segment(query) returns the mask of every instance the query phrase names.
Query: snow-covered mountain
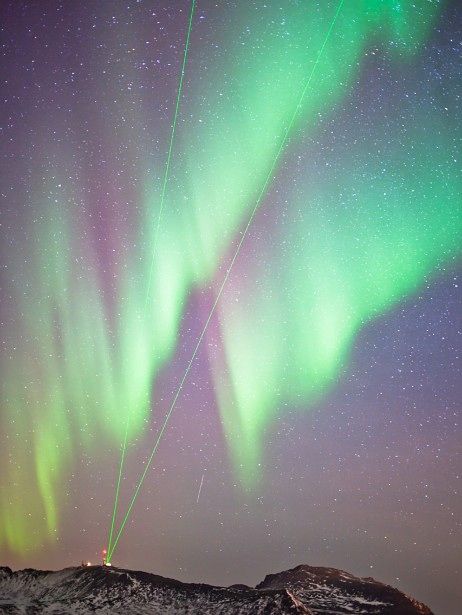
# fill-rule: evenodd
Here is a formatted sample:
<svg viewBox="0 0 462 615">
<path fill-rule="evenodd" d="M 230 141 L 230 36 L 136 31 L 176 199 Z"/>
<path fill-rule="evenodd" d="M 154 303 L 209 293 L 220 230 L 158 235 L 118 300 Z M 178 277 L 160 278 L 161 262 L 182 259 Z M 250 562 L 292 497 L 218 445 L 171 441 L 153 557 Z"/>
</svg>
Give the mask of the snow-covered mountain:
<svg viewBox="0 0 462 615">
<path fill-rule="evenodd" d="M 257 589 L 262 590 L 286 588 L 314 613 L 327 614 L 412 615 L 432 615 L 430 608 L 390 586 L 381 583 L 369 577 L 363 578 L 356 577 L 344 571 L 331 568 L 315 567 L 301 565 L 293 569 L 276 574 L 268 575 L 263 582 L 257 585 Z"/>
<path fill-rule="evenodd" d="M 86 615 L 92 613 L 108 613 L 130 615 L 158 614 L 167 615 L 178 615 L 197 613 L 202 615 L 237 614 L 245 615 L 250 614 L 274 615 L 278 614 L 369 615 L 433 615 L 427 607 L 393 588 L 369 578 L 358 578 L 345 572 L 329 568 L 317 568 L 303 565 L 287 571 L 267 576 L 255 589 L 241 585 L 224 588 L 201 584 L 184 583 L 147 573 L 100 566 L 70 568 L 53 572 L 28 569 L 14 572 L 6 567 L 0 568 L 0 613 L 23 614 Z"/>
</svg>

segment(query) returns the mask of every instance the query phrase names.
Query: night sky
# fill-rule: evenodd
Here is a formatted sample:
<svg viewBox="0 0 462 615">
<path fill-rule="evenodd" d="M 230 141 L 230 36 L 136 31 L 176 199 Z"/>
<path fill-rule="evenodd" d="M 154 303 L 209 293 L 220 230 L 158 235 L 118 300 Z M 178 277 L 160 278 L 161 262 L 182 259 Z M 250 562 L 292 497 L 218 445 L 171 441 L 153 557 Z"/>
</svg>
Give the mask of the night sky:
<svg viewBox="0 0 462 615">
<path fill-rule="evenodd" d="M 457 0 L 264 0 L 212 1 L 123 0 L 75 1 L 4 0 L 1 4 L 0 231 L 1 268 L 0 561 L 14 567 L 61 568 L 87 559 L 96 563 L 108 542 L 116 492 L 119 496 L 111 540 L 112 564 L 189 581 L 256 584 L 264 575 L 303 563 L 340 568 L 394 585 L 444 615 L 458 615 L 462 598 L 461 255 L 462 235 L 462 6 Z"/>
</svg>

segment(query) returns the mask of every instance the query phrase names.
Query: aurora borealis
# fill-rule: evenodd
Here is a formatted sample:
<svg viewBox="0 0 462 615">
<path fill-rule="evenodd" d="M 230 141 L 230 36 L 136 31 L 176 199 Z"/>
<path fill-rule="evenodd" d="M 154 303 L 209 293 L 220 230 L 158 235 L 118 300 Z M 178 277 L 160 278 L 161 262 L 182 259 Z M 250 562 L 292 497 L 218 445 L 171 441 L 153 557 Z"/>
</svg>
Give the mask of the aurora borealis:
<svg viewBox="0 0 462 615">
<path fill-rule="evenodd" d="M 122 443 L 129 420 L 127 460 L 121 484 L 120 521 L 277 153 L 311 71 L 313 76 L 212 319 L 117 552 L 117 561 L 173 576 L 220 583 L 251 581 L 257 570 L 302 562 L 340 566 L 367 577 L 370 571 L 450 613 L 457 599 L 456 547 L 461 538 L 460 477 L 460 306 L 461 194 L 461 12 L 456 2 L 386 0 L 223 2 L 197 0 L 161 218 L 159 206 L 190 9 L 188 1 L 117 1 L 112 2 L 4 2 L 1 8 L 3 59 L 1 210 L 1 345 L 0 550 L 11 564 L 65 565 L 99 552 L 106 540 Z M 434 592 L 426 576 L 444 563 L 455 568 Z"/>
</svg>

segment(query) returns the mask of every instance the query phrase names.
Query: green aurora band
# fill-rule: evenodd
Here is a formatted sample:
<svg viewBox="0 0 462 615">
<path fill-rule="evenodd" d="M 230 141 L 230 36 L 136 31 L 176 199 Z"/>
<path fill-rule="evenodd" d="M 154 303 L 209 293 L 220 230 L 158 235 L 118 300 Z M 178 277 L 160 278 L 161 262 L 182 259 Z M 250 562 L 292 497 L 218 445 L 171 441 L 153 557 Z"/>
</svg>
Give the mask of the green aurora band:
<svg viewBox="0 0 462 615">
<path fill-rule="evenodd" d="M 84 190 L 85 173 L 65 146 L 47 154 L 53 170 L 40 161 L 45 151 L 37 152 L 36 176 L 30 181 L 35 211 L 26 235 L 8 255 L 10 308 L 14 313 L 2 358 L 2 432 L 7 435 L 1 451 L 0 544 L 22 555 L 54 538 L 59 527 L 59 493 L 76 455 L 97 453 L 102 441 L 120 445 L 130 415 L 130 441 L 141 433 L 149 415 L 156 377 L 177 349 L 182 314 L 192 291 L 221 280 L 221 265 L 252 209 L 336 9 L 335 2 L 294 3 L 282 13 L 276 2 L 268 2 L 266 22 L 244 1 L 238 7 L 220 7 L 225 14 L 215 37 L 228 51 L 217 55 L 212 45 L 200 51 L 207 60 L 206 69 L 192 39 L 190 67 L 196 78 L 187 80 L 180 109 L 193 110 L 179 126 L 161 223 L 147 311 L 146 292 L 160 198 L 161 154 L 140 156 L 138 150 L 149 151 L 142 140 L 143 110 L 123 100 L 103 119 L 109 136 L 128 145 L 124 154 L 143 183 L 131 212 L 118 194 L 125 175 L 115 173 L 110 193 L 111 219 L 105 223 L 113 261 L 103 267 L 92 232 L 97 221 Z M 444 146 L 448 129 L 436 110 L 430 111 L 434 129 L 422 143 L 418 115 L 410 114 L 404 138 L 397 118 L 396 126 L 376 127 L 342 152 L 340 164 L 323 183 L 302 169 L 280 198 L 290 204 L 285 225 L 273 242 L 247 263 L 244 276 L 233 277 L 219 308 L 224 357 L 209 359 L 216 395 L 235 467 L 245 485 L 253 485 L 264 450 L 264 430 L 285 403 L 306 408 L 335 383 L 359 328 L 417 289 L 442 264 L 456 255 L 460 240 L 460 176 Z M 354 89 L 368 45 L 385 48 L 396 66 L 411 65 L 436 21 L 443 5 L 429 2 L 346 0 L 300 111 L 289 148 L 279 165 L 295 153 L 303 140 L 318 133 L 319 116 L 327 115 Z M 140 129 L 140 146 L 120 127 L 122 114 Z M 363 159 L 376 142 L 385 144 L 379 159 Z M 278 289 L 263 262 L 273 260 L 281 283 Z M 237 287 L 241 301 L 230 300 Z M 390 144 L 399 140 L 399 152 Z M 381 173 L 386 158 L 387 173 Z"/>
</svg>

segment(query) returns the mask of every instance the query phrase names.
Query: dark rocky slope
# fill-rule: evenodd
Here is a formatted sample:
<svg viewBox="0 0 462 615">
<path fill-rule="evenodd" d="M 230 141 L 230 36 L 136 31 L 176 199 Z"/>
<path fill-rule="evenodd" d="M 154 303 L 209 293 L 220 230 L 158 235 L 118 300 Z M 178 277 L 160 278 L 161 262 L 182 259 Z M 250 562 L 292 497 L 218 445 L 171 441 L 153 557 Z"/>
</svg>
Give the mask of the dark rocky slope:
<svg viewBox="0 0 462 615">
<path fill-rule="evenodd" d="M 278 614 L 371 615 L 432 615 L 428 608 L 395 589 L 368 578 L 362 579 L 335 569 L 300 566 L 291 570 L 267 576 L 255 589 L 240 585 L 227 588 L 181 582 L 147 573 L 99 566 L 65 569 L 61 571 L 49 572 L 30 569 L 14 572 L 7 568 L 0 568 L 0 613 L 23 614 L 86 615 L 92 613 L 105 613 L 131 615 L 157 614 L 174 615 L 198 613 L 202 615 L 237 614 L 245 615 L 250 614 L 274 615 Z"/>
</svg>

